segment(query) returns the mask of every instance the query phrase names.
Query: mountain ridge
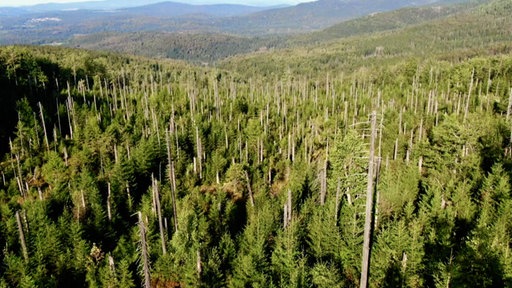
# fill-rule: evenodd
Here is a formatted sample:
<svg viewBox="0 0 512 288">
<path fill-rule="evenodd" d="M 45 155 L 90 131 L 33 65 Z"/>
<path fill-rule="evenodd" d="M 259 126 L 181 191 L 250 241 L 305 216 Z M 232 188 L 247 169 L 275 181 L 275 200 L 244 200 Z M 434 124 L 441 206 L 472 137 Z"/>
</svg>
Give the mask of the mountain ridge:
<svg viewBox="0 0 512 288">
<path fill-rule="evenodd" d="M 375 33 L 370 33 L 361 37 L 357 35 L 330 41 L 316 45 L 293 47 L 274 51 L 235 56 L 220 62 L 220 67 L 224 69 L 236 70 L 245 75 L 250 73 L 271 74 L 281 75 L 285 73 L 300 74 L 306 71 L 328 71 L 334 67 L 347 70 L 354 69 L 354 64 L 364 60 L 370 66 L 377 65 L 384 65 L 398 58 L 422 58 L 428 56 L 440 59 L 462 60 L 480 55 L 509 54 L 512 50 L 512 35 L 508 27 L 512 26 L 512 19 L 503 15 L 512 15 L 512 5 L 508 5 L 508 1 L 495 1 L 474 6 L 467 10 L 442 18 L 395 30 L 382 31 Z M 253 67 L 264 67 L 264 71 L 252 71 Z M 288 69 L 287 67 L 296 67 L 295 70 Z M 500 7 L 509 7 L 505 11 Z M 292 58 L 286 55 L 294 55 Z"/>
<path fill-rule="evenodd" d="M 193 32 L 185 33 L 142 32 L 126 33 L 105 33 L 93 35 L 86 35 L 74 37 L 68 44 L 74 47 L 105 50 L 148 56 L 163 57 L 193 61 L 213 63 L 231 56 L 269 50 L 305 46 L 313 46 L 322 43 L 348 37 L 398 29 L 444 17 L 473 7 L 473 5 L 455 5 L 433 6 L 405 8 L 346 21 L 323 30 L 305 34 L 284 36 L 275 35 L 256 37 L 243 36 L 221 33 L 197 33 Z M 218 49 L 217 45 L 221 45 L 224 49 Z M 226 42 L 231 44 L 226 46 Z"/>
<path fill-rule="evenodd" d="M 211 15 L 217 17 L 231 17 L 239 15 L 244 15 L 258 12 L 271 8 L 265 7 L 257 7 L 248 5 L 226 4 L 217 4 L 195 5 L 169 1 L 165 1 L 157 3 L 142 6 L 120 9 L 118 11 L 126 12 L 135 15 L 150 15 L 153 17 L 170 18 L 178 16 L 183 16 L 197 14 Z"/>
<path fill-rule="evenodd" d="M 75 35 L 84 35 L 108 32 L 139 32 L 143 31 L 160 32 L 199 32 L 235 34 L 245 36 L 255 36 L 285 34 L 296 34 L 323 29 L 337 23 L 372 13 L 384 11 L 410 5 L 432 4 L 432 0 L 421 0 L 417 1 L 399 0 L 390 2 L 382 0 L 376 1 L 353 1 L 320 0 L 283 8 L 224 5 L 195 6 L 186 4 L 169 2 L 149 5 L 139 7 L 113 10 L 85 10 L 40 12 L 0 18 L 0 25 L 2 29 L 0 44 L 45 44 L 64 43 Z M 35 26 L 32 19 L 46 19 L 49 18 L 58 18 L 59 22 L 37 21 Z M 105 3 L 119 3 L 119 0 L 112 0 Z M 434 3 L 442 3 L 449 0 L 441 0 Z M 140 3 L 135 0 L 129 3 Z"/>
</svg>

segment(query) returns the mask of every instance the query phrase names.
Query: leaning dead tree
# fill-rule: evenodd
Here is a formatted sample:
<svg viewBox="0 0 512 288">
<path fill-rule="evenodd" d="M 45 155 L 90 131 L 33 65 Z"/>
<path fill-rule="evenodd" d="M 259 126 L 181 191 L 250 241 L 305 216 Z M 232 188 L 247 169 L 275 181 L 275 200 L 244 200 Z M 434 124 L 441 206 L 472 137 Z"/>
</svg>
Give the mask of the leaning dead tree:
<svg viewBox="0 0 512 288">
<path fill-rule="evenodd" d="M 368 280 L 370 263 L 370 259 L 371 237 L 373 217 L 372 213 L 373 209 L 373 202 L 374 180 L 374 171 L 375 141 L 377 132 L 376 127 L 376 113 L 374 110 L 371 115 L 371 130 L 370 151 L 368 168 L 367 183 L 366 206 L 365 218 L 364 237 L 363 248 L 362 263 L 360 283 L 360 288 L 368 288 Z"/>
<path fill-rule="evenodd" d="M 172 205 L 173 211 L 173 215 L 174 232 L 175 234 L 178 230 L 177 210 L 176 199 L 176 178 L 175 174 L 174 163 L 172 160 L 171 152 L 170 135 L 169 136 L 170 132 L 166 130 L 166 143 L 168 159 L 169 175 L 171 189 Z"/>
<path fill-rule="evenodd" d="M 22 249 L 23 256 L 26 262 L 27 260 L 28 262 L 28 255 L 23 228 L 19 213 L 20 212 L 16 211 L 15 215 L 18 228 L 19 236 Z"/>
<path fill-rule="evenodd" d="M 152 189 L 154 202 L 158 220 L 160 236 L 163 256 L 167 253 L 165 235 L 164 225 L 163 223 L 160 199 L 158 188 L 158 184 L 156 180 L 152 174 Z"/>
</svg>

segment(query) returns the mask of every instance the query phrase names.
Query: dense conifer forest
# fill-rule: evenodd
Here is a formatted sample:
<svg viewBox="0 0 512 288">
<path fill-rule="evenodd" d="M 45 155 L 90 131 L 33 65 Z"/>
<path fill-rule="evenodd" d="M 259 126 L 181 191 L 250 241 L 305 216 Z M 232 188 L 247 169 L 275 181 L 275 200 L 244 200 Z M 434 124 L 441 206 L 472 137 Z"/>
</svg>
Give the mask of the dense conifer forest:
<svg viewBox="0 0 512 288">
<path fill-rule="evenodd" d="M 330 54 L 313 50 L 310 56 L 302 55 L 303 48 L 230 59 L 219 67 L 201 67 L 178 61 L 51 47 L 0 46 L 0 264 L 0 287 L 359 287 L 367 273 L 369 287 L 512 287 L 512 57 L 510 32 L 505 29 L 479 39 L 492 39 L 471 50 L 467 42 L 446 50 L 442 40 L 429 55 L 409 46 L 391 56 L 378 48 L 369 53 L 347 51 L 349 65 L 337 65 Z M 495 13 L 495 23 L 509 23 L 502 10 L 512 11 L 508 1 L 497 1 L 479 8 L 478 13 Z M 387 33 L 349 40 L 333 47 L 362 47 Z M 392 31 L 389 44 L 407 34 Z M 364 251 L 368 252 L 368 272 L 363 274 Z M 258 61 L 271 54 L 279 61 Z"/>
</svg>

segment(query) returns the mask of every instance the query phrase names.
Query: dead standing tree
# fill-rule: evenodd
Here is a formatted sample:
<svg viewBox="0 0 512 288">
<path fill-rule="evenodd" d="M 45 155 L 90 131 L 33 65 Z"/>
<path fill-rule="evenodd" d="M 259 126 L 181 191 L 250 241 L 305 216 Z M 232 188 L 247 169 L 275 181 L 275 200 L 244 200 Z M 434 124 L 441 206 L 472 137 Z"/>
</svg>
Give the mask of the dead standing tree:
<svg viewBox="0 0 512 288">
<path fill-rule="evenodd" d="M 20 217 L 19 211 L 16 211 L 15 215 L 18 228 L 19 236 L 22 249 L 23 256 L 26 262 L 28 261 L 28 255 L 27 248 L 25 240 L 25 237 L 22 224 Z"/>
<path fill-rule="evenodd" d="M 377 132 L 376 127 L 376 112 L 374 111 L 371 115 L 371 130 L 370 151 L 368 168 L 367 183 L 366 208 L 365 217 L 364 237 L 362 263 L 360 284 L 360 288 L 366 288 L 368 285 L 368 281 L 370 262 L 371 238 L 373 218 L 372 212 L 373 210 L 373 203 L 374 181 L 374 171 L 375 141 Z"/>
<path fill-rule="evenodd" d="M 137 214 L 138 216 L 138 221 L 140 236 L 140 246 L 139 246 L 141 257 L 141 264 L 142 268 L 141 275 L 142 273 L 144 278 L 143 287 L 146 288 L 151 288 L 150 281 L 150 269 L 149 256 L 148 245 L 146 235 L 146 231 L 147 229 L 143 220 L 142 212 L 141 214 L 140 210 Z"/>
</svg>

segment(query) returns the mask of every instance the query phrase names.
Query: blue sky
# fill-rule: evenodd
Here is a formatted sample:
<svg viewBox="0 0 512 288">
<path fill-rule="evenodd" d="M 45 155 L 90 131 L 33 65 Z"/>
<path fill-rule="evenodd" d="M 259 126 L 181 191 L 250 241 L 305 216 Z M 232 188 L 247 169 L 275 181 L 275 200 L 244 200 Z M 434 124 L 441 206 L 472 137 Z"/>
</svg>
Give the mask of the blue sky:
<svg viewBox="0 0 512 288">
<path fill-rule="evenodd" d="M 76 2 L 80 2 L 80 1 L 60 0 L 0 0 L 0 6 L 19 6 L 32 5 L 46 3 L 52 2 L 53 3 L 65 3 Z"/>
<path fill-rule="evenodd" d="M 225 3 L 248 4 L 253 5 L 257 4 L 264 5 L 287 4 L 297 4 L 301 2 L 309 2 L 313 0 L 264 0 L 198 0 L 194 1 L 178 0 L 167 0 L 170 1 L 188 3 L 199 3 L 203 4 L 218 3 Z M 91 1 L 89 0 L 0 0 L 0 6 L 21 6 L 38 4 L 45 3 L 65 3 L 78 2 Z M 98 0 L 91 0 L 96 1 Z M 167 1 L 163 0 L 161 1 Z"/>
</svg>

